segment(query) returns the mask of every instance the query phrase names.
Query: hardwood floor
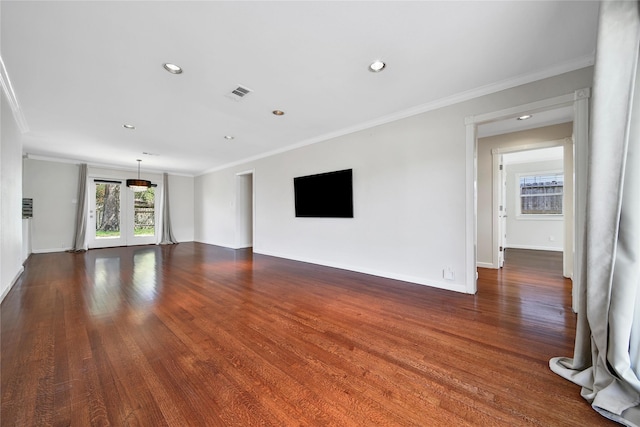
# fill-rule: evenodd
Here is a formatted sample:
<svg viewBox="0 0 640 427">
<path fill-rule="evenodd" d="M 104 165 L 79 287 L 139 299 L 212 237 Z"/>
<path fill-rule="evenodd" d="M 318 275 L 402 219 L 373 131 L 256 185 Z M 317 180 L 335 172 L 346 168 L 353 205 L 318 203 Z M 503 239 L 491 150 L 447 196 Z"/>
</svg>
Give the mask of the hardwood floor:
<svg viewBox="0 0 640 427">
<path fill-rule="evenodd" d="M 580 396 L 580 388 L 553 374 L 548 367 L 549 357 L 572 355 L 575 319 L 570 309 L 570 282 L 562 277 L 556 254 L 510 250 L 504 270 L 480 270 L 478 295 L 467 295 L 355 273 L 195 243 L 92 250 L 83 254 L 60 253 L 31 255 L 21 278 L 1 305 L 1 426 L 89 425 L 193 426 L 445 426 L 575 426 L 616 425 L 596 414 Z"/>
</svg>

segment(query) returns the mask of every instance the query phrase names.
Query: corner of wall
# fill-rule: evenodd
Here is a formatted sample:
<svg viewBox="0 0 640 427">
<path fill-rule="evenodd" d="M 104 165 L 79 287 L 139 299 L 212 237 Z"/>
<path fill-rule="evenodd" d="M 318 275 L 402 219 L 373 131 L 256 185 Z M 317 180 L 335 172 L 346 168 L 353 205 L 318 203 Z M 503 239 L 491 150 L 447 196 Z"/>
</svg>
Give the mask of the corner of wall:
<svg viewBox="0 0 640 427">
<path fill-rule="evenodd" d="M 0 303 L 1 303 L 11 290 L 18 280 L 24 271 L 24 267 L 21 267 L 14 278 L 8 286 L 4 289 L 0 295 Z"/>
</svg>

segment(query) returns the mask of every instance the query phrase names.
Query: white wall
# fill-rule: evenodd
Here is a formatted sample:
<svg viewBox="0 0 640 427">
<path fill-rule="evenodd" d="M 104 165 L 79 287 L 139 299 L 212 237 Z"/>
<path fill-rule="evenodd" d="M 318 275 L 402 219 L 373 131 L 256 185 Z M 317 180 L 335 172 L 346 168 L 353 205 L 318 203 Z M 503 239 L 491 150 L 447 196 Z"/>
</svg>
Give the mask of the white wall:
<svg viewBox="0 0 640 427">
<path fill-rule="evenodd" d="M 190 242 L 194 240 L 194 178 L 192 177 L 169 175 L 168 179 L 170 207 L 170 214 L 172 229 L 174 236 L 178 242 Z"/>
<path fill-rule="evenodd" d="M 478 139 L 477 188 L 477 260 L 479 265 L 493 265 L 493 247 L 497 247 L 498 243 L 493 241 L 494 236 L 492 212 L 493 196 L 492 181 L 493 177 L 492 164 L 492 150 L 499 148 L 510 148 L 563 139 L 572 135 L 572 123 L 566 123 L 557 125 L 483 138 Z M 584 82 L 584 87 L 590 87 L 590 82 Z"/>
<path fill-rule="evenodd" d="M 197 177 L 195 184 L 195 239 L 201 242 L 232 247 L 235 241 L 235 173 L 250 169 L 254 169 L 255 209 L 254 252 L 262 253 L 365 272 L 453 290 L 465 291 L 465 117 L 489 112 L 569 93 L 591 85 L 592 69 L 588 68 L 385 124 L 369 129 Z M 354 219 L 326 219 L 294 218 L 293 177 L 348 168 L 353 168 L 354 184 Z M 451 268 L 456 275 L 453 280 L 443 280 L 444 268 Z"/>
<path fill-rule="evenodd" d="M 4 92 L 0 90 L 0 113 L 1 117 L 0 146 L 0 301 L 5 297 L 23 270 L 22 245 L 22 149 L 21 134 L 13 118 L 12 111 L 5 97 Z"/>
<path fill-rule="evenodd" d="M 235 232 L 236 228 L 235 217 L 235 190 L 236 186 L 235 173 L 246 170 L 246 168 L 235 168 L 231 171 L 218 172 L 196 177 L 194 182 L 195 202 L 194 218 L 195 231 L 194 240 L 196 241 L 228 247 L 235 247 L 236 241 Z"/>
<path fill-rule="evenodd" d="M 26 261 L 32 252 L 31 241 L 31 219 L 27 218 L 22 220 L 22 259 L 23 264 Z"/>
<path fill-rule="evenodd" d="M 31 226 L 31 240 L 32 252 L 37 253 L 64 251 L 72 248 L 75 224 L 79 168 L 77 164 L 30 159 L 24 159 L 24 197 L 33 197 L 34 213 Z M 178 241 L 193 241 L 193 214 L 194 198 L 192 177 L 173 176 L 169 175 L 169 184 L 171 217 L 174 234 Z M 89 166 L 88 171 L 89 178 L 115 178 L 124 179 L 137 177 L 137 171 L 127 171 L 98 168 Z M 161 175 L 145 173 L 143 177 L 161 184 Z"/>
<path fill-rule="evenodd" d="M 536 219 L 529 216 L 518 216 L 517 212 L 519 200 L 519 191 L 518 174 L 563 170 L 563 160 L 558 160 L 551 161 L 510 164 L 505 167 L 507 175 L 506 180 L 507 224 L 506 248 L 514 248 L 558 251 L 562 251 L 564 242 L 564 225 L 562 216 L 554 216 L 541 219 Z"/>
<path fill-rule="evenodd" d="M 24 180 L 23 191 L 24 197 L 33 199 L 33 217 L 31 221 L 31 247 L 33 253 L 64 251 L 72 248 L 76 214 L 79 168 L 77 164 L 44 161 L 40 160 L 24 159 Z"/>
</svg>

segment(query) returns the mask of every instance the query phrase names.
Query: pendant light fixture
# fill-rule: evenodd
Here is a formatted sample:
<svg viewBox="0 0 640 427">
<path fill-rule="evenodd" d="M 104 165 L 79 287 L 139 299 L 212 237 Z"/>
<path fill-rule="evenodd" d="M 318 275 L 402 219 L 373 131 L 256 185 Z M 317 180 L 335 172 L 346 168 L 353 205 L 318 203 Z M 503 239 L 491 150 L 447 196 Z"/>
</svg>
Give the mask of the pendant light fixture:
<svg viewBox="0 0 640 427">
<path fill-rule="evenodd" d="M 152 186 L 151 182 L 147 180 L 140 179 L 140 165 L 141 159 L 137 159 L 138 165 L 138 179 L 127 179 L 126 184 L 132 191 L 136 192 L 140 192 L 145 191 Z"/>
</svg>

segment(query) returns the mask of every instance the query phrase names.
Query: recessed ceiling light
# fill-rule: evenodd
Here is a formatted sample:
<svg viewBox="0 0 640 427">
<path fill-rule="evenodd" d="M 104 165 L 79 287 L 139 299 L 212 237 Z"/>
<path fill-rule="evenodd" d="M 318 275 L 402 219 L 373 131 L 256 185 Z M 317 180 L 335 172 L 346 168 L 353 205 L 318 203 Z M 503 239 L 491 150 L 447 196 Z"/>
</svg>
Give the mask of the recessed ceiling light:
<svg viewBox="0 0 640 427">
<path fill-rule="evenodd" d="M 272 113 L 277 116 L 281 116 L 285 114 L 283 111 L 279 110 L 274 110 Z"/>
<path fill-rule="evenodd" d="M 177 65 L 170 63 L 166 63 L 162 65 L 167 71 L 173 74 L 181 74 L 183 70 L 182 69 L 182 68 Z"/>
<path fill-rule="evenodd" d="M 234 136 L 230 135 L 225 135 L 224 138 L 228 140 L 233 140 L 234 138 Z"/>
<path fill-rule="evenodd" d="M 379 60 L 377 60 L 375 61 L 369 65 L 369 71 L 373 72 L 377 72 L 375 73 L 382 71 L 386 66 L 386 65 L 383 61 Z"/>
<path fill-rule="evenodd" d="M 135 126 L 131 124 L 123 124 L 122 126 L 126 129 L 132 130 L 135 129 Z"/>
<path fill-rule="evenodd" d="M 518 116 L 517 120 L 526 120 L 531 118 L 533 116 L 531 115 L 524 115 L 519 117 Z"/>
</svg>

